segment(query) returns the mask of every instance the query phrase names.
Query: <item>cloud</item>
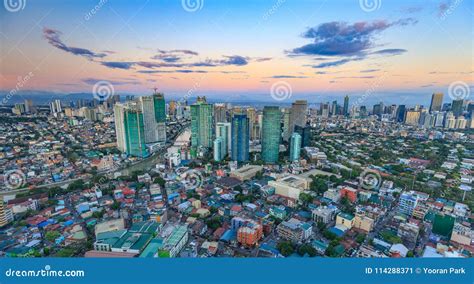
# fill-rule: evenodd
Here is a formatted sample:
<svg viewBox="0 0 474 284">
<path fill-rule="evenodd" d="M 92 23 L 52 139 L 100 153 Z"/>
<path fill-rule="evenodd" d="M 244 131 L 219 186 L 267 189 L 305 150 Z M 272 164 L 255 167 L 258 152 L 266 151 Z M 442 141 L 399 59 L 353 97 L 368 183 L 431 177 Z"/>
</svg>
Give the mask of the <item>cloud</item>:
<svg viewBox="0 0 474 284">
<path fill-rule="evenodd" d="M 360 73 L 370 73 L 380 71 L 380 69 L 364 69 L 366 70 L 361 70 Z"/>
<path fill-rule="evenodd" d="M 101 81 L 106 81 L 113 85 L 137 85 L 141 83 L 137 80 L 133 79 L 121 80 L 122 81 L 114 80 L 109 80 L 90 78 L 85 78 L 81 80 L 84 83 L 89 85 L 93 85 Z"/>
<path fill-rule="evenodd" d="M 101 64 L 107 67 L 114 69 L 124 69 L 126 70 L 131 69 L 134 64 L 133 62 L 101 62 Z"/>
<path fill-rule="evenodd" d="M 342 65 L 352 61 L 359 61 L 365 58 L 363 57 L 355 57 L 353 58 L 347 58 L 335 61 L 324 62 L 316 65 L 312 65 L 313 68 L 321 68 L 334 67 Z"/>
<path fill-rule="evenodd" d="M 334 22 L 324 23 L 315 28 L 310 28 L 303 34 L 303 38 L 311 39 L 315 42 L 293 49 L 291 53 L 299 55 L 339 56 L 358 55 L 362 54 L 374 46 L 374 36 L 378 33 L 383 31 L 393 26 L 399 25 L 403 26 L 416 23 L 416 20 L 409 18 L 392 22 L 388 22 L 384 20 L 369 22 L 358 22 L 351 25 L 345 22 Z"/>
<path fill-rule="evenodd" d="M 202 70 L 193 70 L 186 69 L 182 70 L 176 70 L 173 72 L 182 73 L 208 73 L 208 71 Z"/>
<path fill-rule="evenodd" d="M 227 59 L 221 60 L 218 62 L 222 65 L 235 65 L 240 66 L 247 65 L 248 63 L 248 58 L 242 56 L 234 55 L 232 56 L 223 56 Z"/>
<path fill-rule="evenodd" d="M 327 60 L 331 58 L 337 58 L 338 60 L 328 62 L 324 62 L 313 66 L 313 68 L 321 68 L 339 66 L 349 62 L 367 58 L 373 48 L 377 46 L 375 43 L 376 35 L 394 26 L 404 26 L 416 24 L 417 20 L 410 18 L 406 18 L 391 22 L 384 20 L 379 20 L 370 22 L 366 21 L 350 24 L 338 21 L 324 23 L 316 27 L 307 29 L 302 35 L 302 37 L 313 41 L 310 43 L 293 49 L 287 53 L 290 57 L 301 56 L 316 56 L 316 60 Z M 376 54 L 384 54 L 391 55 L 400 54 L 406 51 L 401 49 L 387 49 L 380 52 L 376 52 Z"/>
<path fill-rule="evenodd" d="M 268 77 L 266 78 L 281 79 L 293 79 L 291 78 L 295 79 L 310 78 L 307 76 L 302 76 L 286 75 L 273 75 L 275 76 Z"/>
<path fill-rule="evenodd" d="M 344 76 L 340 77 L 336 77 L 333 79 L 372 79 L 376 77 L 374 76 Z"/>
<path fill-rule="evenodd" d="M 373 54 L 390 55 L 399 55 L 404 53 L 408 51 L 405 49 L 384 49 L 382 50 L 381 50 L 373 52 Z"/>
<path fill-rule="evenodd" d="M 158 49 L 158 54 L 152 57 L 152 59 L 157 60 L 161 60 L 169 63 L 180 62 L 184 57 L 189 58 L 187 57 L 197 56 L 198 54 L 197 52 L 190 50 L 181 49 L 169 50 L 162 50 Z"/>
<path fill-rule="evenodd" d="M 48 43 L 57 48 L 75 55 L 83 56 L 89 59 L 98 58 L 102 58 L 107 55 L 104 53 L 96 53 L 90 50 L 83 48 L 67 46 L 60 38 L 62 33 L 60 31 L 44 27 L 43 30 L 43 37 L 48 40 Z"/>
</svg>

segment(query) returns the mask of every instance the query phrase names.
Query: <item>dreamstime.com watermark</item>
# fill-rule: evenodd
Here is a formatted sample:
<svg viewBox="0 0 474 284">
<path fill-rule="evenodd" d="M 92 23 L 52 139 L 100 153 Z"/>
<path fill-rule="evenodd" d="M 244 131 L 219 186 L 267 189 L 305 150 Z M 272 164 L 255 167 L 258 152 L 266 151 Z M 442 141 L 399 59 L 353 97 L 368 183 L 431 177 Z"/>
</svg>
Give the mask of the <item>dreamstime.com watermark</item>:
<svg viewBox="0 0 474 284">
<path fill-rule="evenodd" d="M 19 277 L 19 278 L 28 277 L 81 277 L 85 277 L 85 270 L 53 270 L 50 265 L 46 265 L 45 267 L 41 269 L 15 270 L 10 268 L 10 269 L 5 270 L 5 276 L 14 278 Z"/>
<path fill-rule="evenodd" d="M 12 13 L 17 12 L 23 10 L 26 6 L 26 0 L 4 0 L 4 6 L 7 11 Z"/>
<path fill-rule="evenodd" d="M 93 16 L 97 14 L 102 7 L 109 1 L 107 0 L 99 0 L 99 1 L 89 12 L 85 14 L 84 19 L 87 21 L 89 21 Z"/>
<path fill-rule="evenodd" d="M 2 103 L 3 105 L 7 104 L 10 99 L 19 92 L 22 88 L 26 86 L 29 80 L 33 77 L 34 77 L 34 73 L 30 71 L 29 73 L 22 77 L 23 76 L 19 76 L 17 80 L 17 82 L 14 88 L 3 98 Z"/>
</svg>

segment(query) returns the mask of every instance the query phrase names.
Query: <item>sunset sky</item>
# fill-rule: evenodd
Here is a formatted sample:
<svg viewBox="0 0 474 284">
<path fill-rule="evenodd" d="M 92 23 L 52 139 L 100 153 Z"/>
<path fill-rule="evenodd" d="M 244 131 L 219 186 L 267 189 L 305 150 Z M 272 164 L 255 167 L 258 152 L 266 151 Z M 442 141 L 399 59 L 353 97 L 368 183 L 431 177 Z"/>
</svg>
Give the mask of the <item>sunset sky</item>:
<svg viewBox="0 0 474 284">
<path fill-rule="evenodd" d="M 374 0 L 379 6 L 372 12 L 358 0 L 324 1 L 255 0 L 239 1 L 206 0 L 184 1 L 132 1 L 44 0 L 40 1 L 24 0 L 24 9 L 12 13 L 3 5 L 0 9 L 0 90 L 8 91 L 17 85 L 19 78 L 32 72 L 34 76 L 22 86 L 22 90 L 39 90 L 58 93 L 89 92 L 97 81 L 104 80 L 111 82 L 117 93 L 148 94 L 154 86 L 166 94 L 183 95 L 192 89 L 197 94 L 220 94 L 265 96 L 276 82 L 283 81 L 288 83 L 295 94 L 358 94 L 375 87 L 377 93 L 394 95 L 399 92 L 426 95 L 436 92 L 445 92 L 451 82 L 461 80 L 473 87 L 474 6 L 472 0 L 432 1 L 402 1 Z"/>
</svg>

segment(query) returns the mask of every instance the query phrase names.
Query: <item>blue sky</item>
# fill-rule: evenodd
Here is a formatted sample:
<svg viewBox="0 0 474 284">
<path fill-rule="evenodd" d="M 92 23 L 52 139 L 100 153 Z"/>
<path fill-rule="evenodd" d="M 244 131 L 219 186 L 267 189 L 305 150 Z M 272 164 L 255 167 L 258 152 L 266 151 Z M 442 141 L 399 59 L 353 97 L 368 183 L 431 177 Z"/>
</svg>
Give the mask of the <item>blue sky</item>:
<svg viewBox="0 0 474 284">
<path fill-rule="evenodd" d="M 10 12 L 4 7 L 0 8 L 1 68 L 1 84 L 6 91 L 16 86 L 18 78 L 33 71 L 34 76 L 23 89 L 57 92 L 88 92 L 99 79 L 114 82 L 116 92 L 143 94 L 156 87 L 168 94 L 179 96 L 193 90 L 197 94 L 267 95 L 273 84 L 283 81 L 290 85 L 295 96 L 312 94 L 338 96 L 363 93 L 375 86 L 376 96 L 395 96 L 400 93 L 409 94 L 414 100 L 418 96 L 425 97 L 436 91 L 446 92 L 452 82 L 461 81 L 473 87 L 473 0 L 420 1 L 367 0 L 380 5 L 373 11 L 369 11 L 357 0 L 325 1 L 249 1 L 214 1 L 208 0 L 178 1 L 80 1 L 26 0 L 24 8 L 17 12 Z M 197 4 L 199 9 L 192 11 L 192 4 Z"/>
</svg>

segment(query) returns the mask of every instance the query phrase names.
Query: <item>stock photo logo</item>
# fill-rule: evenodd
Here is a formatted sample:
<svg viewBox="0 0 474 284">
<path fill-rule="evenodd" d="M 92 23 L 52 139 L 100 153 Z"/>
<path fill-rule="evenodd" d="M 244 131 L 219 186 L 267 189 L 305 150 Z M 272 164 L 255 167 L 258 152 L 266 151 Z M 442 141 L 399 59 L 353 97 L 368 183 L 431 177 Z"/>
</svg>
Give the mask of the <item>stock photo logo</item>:
<svg viewBox="0 0 474 284">
<path fill-rule="evenodd" d="M 291 98 L 292 94 L 292 88 L 290 84 L 288 82 L 284 81 L 278 81 L 274 83 L 273 83 L 271 87 L 270 92 L 272 98 L 277 101 L 282 101 Z"/>
<path fill-rule="evenodd" d="M 382 181 L 382 179 L 380 175 L 377 171 L 373 170 L 364 170 L 366 171 L 362 172 L 359 178 L 360 180 L 361 187 L 367 190 L 376 189 L 381 185 Z"/>
<path fill-rule="evenodd" d="M 196 12 L 202 9 L 204 5 L 204 0 L 182 0 L 181 3 L 184 10 L 188 12 Z"/>
<path fill-rule="evenodd" d="M 114 87 L 109 81 L 99 81 L 93 85 L 93 97 L 96 99 L 100 101 L 106 101 L 109 97 L 113 96 L 115 92 Z"/>
<path fill-rule="evenodd" d="M 201 186 L 203 182 L 203 178 L 199 171 L 191 169 L 192 170 L 188 170 L 180 175 L 181 179 L 182 178 L 181 182 L 184 186 L 186 190 L 193 190 Z"/>
<path fill-rule="evenodd" d="M 470 94 L 470 89 L 468 84 L 462 81 L 455 81 L 450 84 L 448 90 L 449 97 L 454 100 L 466 100 L 469 98 Z"/>
<path fill-rule="evenodd" d="M 12 171 L 7 171 L 4 175 L 4 185 L 9 189 L 14 190 L 12 189 L 17 189 L 25 185 L 26 181 L 26 177 L 24 173 L 20 170 L 10 170 Z"/>
<path fill-rule="evenodd" d="M 18 12 L 22 10 L 26 7 L 26 0 L 4 0 L 4 5 L 5 9 L 9 12 Z"/>
<path fill-rule="evenodd" d="M 372 12 L 377 10 L 381 8 L 382 2 L 382 0 L 359 0 L 359 4 L 362 10 L 366 12 Z"/>
</svg>

